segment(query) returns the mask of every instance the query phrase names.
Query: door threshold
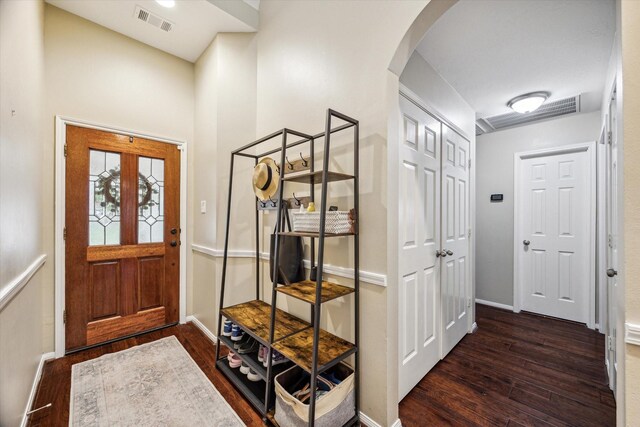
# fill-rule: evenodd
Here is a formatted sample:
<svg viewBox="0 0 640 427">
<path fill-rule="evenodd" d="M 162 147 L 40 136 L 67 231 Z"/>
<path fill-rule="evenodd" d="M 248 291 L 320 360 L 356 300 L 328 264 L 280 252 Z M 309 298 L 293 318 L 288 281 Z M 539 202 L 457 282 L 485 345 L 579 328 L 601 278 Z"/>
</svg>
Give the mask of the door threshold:
<svg viewBox="0 0 640 427">
<path fill-rule="evenodd" d="M 65 350 L 65 356 L 98 347 L 116 342 L 135 337 L 174 326 L 178 325 L 179 322 L 174 322 L 169 324 L 168 324 L 135 333 L 112 339 L 102 342 L 94 344 L 87 346 L 85 346 L 70 350 Z"/>
</svg>

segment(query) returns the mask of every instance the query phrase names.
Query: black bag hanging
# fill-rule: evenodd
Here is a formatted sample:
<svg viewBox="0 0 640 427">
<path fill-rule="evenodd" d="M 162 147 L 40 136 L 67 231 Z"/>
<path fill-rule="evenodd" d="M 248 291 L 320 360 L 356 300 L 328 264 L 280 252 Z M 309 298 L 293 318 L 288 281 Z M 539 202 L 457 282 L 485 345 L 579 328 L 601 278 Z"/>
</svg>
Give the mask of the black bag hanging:
<svg viewBox="0 0 640 427">
<path fill-rule="evenodd" d="M 278 284 L 287 284 L 299 282 L 305 280 L 305 273 L 303 261 L 303 244 L 302 237 L 298 236 L 289 236 L 281 235 L 279 242 L 279 249 Z M 275 251 L 276 235 L 278 228 L 277 223 L 274 232 L 271 236 L 270 244 L 269 267 L 270 277 L 273 282 L 273 271 Z M 281 204 L 282 214 L 282 228 L 284 231 L 284 225 L 285 221 L 289 231 L 291 231 L 291 226 L 289 216 L 287 202 Z"/>
</svg>

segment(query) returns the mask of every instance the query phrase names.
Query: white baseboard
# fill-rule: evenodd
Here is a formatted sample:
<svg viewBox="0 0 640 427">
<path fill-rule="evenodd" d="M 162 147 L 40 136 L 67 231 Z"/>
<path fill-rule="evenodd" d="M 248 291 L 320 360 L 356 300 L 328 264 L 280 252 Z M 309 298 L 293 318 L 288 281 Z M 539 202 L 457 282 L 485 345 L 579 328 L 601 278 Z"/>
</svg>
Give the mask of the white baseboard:
<svg viewBox="0 0 640 427">
<path fill-rule="evenodd" d="M 191 315 L 186 317 L 186 322 L 191 322 L 207 336 L 211 341 L 215 343 L 217 339 L 216 335 L 212 332 L 201 322 L 195 317 L 195 316 Z"/>
<path fill-rule="evenodd" d="M 473 334 L 474 333 L 478 330 L 478 327 L 477 322 L 473 322 L 471 329 L 471 333 Z"/>
<path fill-rule="evenodd" d="M 42 374 L 44 363 L 48 360 L 55 358 L 55 354 L 56 353 L 52 352 L 42 354 L 36 372 L 26 407 L 23 416 L 20 427 L 25 427 L 27 424 L 28 418 L 27 414 L 32 408 L 35 398 L 37 390 Z"/>
<path fill-rule="evenodd" d="M 360 418 L 360 422 L 368 427 L 382 427 L 382 426 L 365 414 L 364 414 L 361 410 L 359 414 Z M 398 419 L 390 426 L 393 427 L 402 427 L 402 425 L 400 419 Z"/>
<path fill-rule="evenodd" d="M 640 345 L 640 325 L 636 324 L 632 324 L 626 321 L 625 326 L 625 341 L 627 344 Z"/>
<path fill-rule="evenodd" d="M 495 302 L 478 299 L 476 298 L 475 302 L 479 304 L 485 305 L 497 308 L 513 311 L 513 307 L 512 305 L 508 305 Z"/>
</svg>

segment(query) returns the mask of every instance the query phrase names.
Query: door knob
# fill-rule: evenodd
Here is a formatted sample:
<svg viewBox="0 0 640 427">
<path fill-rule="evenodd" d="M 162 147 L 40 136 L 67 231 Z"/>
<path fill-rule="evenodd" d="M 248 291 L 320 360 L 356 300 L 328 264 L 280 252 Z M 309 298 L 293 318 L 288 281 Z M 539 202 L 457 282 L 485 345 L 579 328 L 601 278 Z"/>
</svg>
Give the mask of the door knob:
<svg viewBox="0 0 640 427">
<path fill-rule="evenodd" d="M 524 240 L 523 243 L 525 246 L 529 246 L 530 245 L 530 241 L 528 240 Z"/>
<path fill-rule="evenodd" d="M 435 255 L 436 257 L 440 257 L 443 256 L 440 250 L 436 250 Z M 446 256 L 446 255 L 447 254 L 443 255 Z"/>
<path fill-rule="evenodd" d="M 442 258 L 446 257 L 447 255 L 446 251 L 444 250 L 440 251 L 436 251 L 436 256 L 438 256 Z"/>
<path fill-rule="evenodd" d="M 177 234 L 177 230 L 176 228 L 172 228 L 170 231 L 171 234 L 173 235 Z"/>
<path fill-rule="evenodd" d="M 446 254 L 450 256 L 452 256 L 454 253 L 450 250 L 446 250 Z"/>
<path fill-rule="evenodd" d="M 613 277 L 617 275 L 618 274 L 617 270 L 613 269 L 614 268 L 611 268 L 607 269 L 606 273 L 608 277 Z"/>
<path fill-rule="evenodd" d="M 170 242 L 170 244 L 172 247 L 176 247 L 177 245 L 177 241 L 174 240 Z"/>
</svg>

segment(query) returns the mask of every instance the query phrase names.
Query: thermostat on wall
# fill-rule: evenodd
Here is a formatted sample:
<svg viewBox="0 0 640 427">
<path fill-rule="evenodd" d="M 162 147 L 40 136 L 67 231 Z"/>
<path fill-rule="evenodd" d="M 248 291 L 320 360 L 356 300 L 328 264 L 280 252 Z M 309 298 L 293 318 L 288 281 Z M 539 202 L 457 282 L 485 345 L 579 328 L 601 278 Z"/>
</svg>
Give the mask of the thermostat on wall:
<svg viewBox="0 0 640 427">
<path fill-rule="evenodd" d="M 492 194 L 490 197 L 491 202 L 502 202 L 503 200 L 503 194 Z"/>
</svg>

